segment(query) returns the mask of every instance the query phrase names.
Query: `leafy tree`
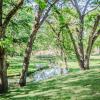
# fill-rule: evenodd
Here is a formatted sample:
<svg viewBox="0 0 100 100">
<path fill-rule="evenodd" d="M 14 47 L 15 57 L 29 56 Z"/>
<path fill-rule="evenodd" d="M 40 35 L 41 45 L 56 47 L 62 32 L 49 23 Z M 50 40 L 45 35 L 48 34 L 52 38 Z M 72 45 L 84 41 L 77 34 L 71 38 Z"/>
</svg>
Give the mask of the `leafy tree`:
<svg viewBox="0 0 100 100">
<path fill-rule="evenodd" d="M 66 29 L 70 36 L 71 40 L 72 41 L 75 52 L 80 68 L 84 70 L 87 69 L 89 69 L 89 61 L 92 48 L 95 41 L 98 37 L 100 33 L 99 24 L 100 20 L 100 16 L 98 12 L 99 2 L 97 1 L 98 2 L 94 1 L 96 2 L 90 0 L 84 1 L 86 0 L 81 1 L 81 0 L 79 2 L 76 0 L 70 0 L 72 1 L 68 3 L 68 7 L 65 9 L 67 9 L 66 12 L 67 13 L 66 20 L 59 8 L 57 10 L 57 7 L 55 11 L 60 17 L 61 22 L 62 20 L 62 24 L 65 24 Z M 85 36 L 89 36 L 89 38 L 87 44 L 88 45 L 84 45 L 84 40 Z M 92 18 L 92 20 L 88 21 L 85 19 L 89 19 L 87 18 Z M 96 11 L 94 12 L 96 12 L 93 17 L 91 14 L 93 14 L 92 12 Z M 93 24 L 94 22 L 94 25 L 91 26 L 91 22 Z M 90 33 L 91 34 L 86 34 L 86 33 Z M 70 8 L 69 6 L 70 4 Z"/>
<path fill-rule="evenodd" d="M 90 33 L 88 42 L 86 52 L 85 51 L 83 40 L 84 35 L 86 30 L 85 31 L 85 26 L 86 20 L 85 22 L 85 17 L 87 17 L 86 14 L 87 16 L 90 11 L 89 12 L 88 7 L 89 5 L 91 9 L 91 4 L 92 5 L 94 5 L 94 9 L 93 7 L 92 10 L 95 10 L 98 6 L 99 5 L 97 1 L 97 4 L 95 8 L 95 4 L 90 0 L 87 0 L 85 3 L 85 5 L 82 11 L 81 8 L 81 7 L 77 1 L 78 0 L 71 0 L 71 2 L 74 7 L 75 8 L 78 15 L 78 19 L 79 19 L 77 27 L 76 25 L 76 30 L 78 42 L 76 45 L 75 41 L 76 41 L 73 36 L 70 30 L 70 32 L 69 32 L 73 42 L 74 47 L 76 54 L 80 67 L 80 68 L 86 70 L 84 69 L 89 69 L 89 62 L 91 51 L 95 41 L 98 37 L 100 33 L 100 29 L 98 28 L 100 20 L 100 15 L 98 14 L 95 15 L 95 19 L 96 18 L 94 22 L 94 26 L 93 24 L 92 29 Z M 68 25 L 67 28 L 68 30 Z"/>
<path fill-rule="evenodd" d="M 91 0 L 84 1 L 84 3 L 83 4 L 86 4 L 84 5 L 83 6 L 85 7 L 82 7 L 81 3 L 82 5 L 82 3 L 83 1 L 78 2 L 77 0 L 71 0 L 72 5 L 71 8 L 72 10 L 73 8 L 74 7 L 76 11 L 75 13 L 77 14 L 76 17 L 74 16 L 75 17 L 71 16 L 71 17 L 73 20 L 69 22 L 66 23 L 66 28 L 69 34 L 73 44 L 76 56 L 79 63 L 81 69 L 86 70 L 84 69 L 89 69 L 89 61 L 92 48 L 95 41 L 98 37 L 100 33 L 99 24 L 100 20 L 100 16 L 97 10 L 98 10 L 98 7 L 99 3 L 97 2 L 95 6 L 94 2 L 91 2 Z M 93 23 L 95 24 L 88 29 L 90 30 L 86 30 L 87 27 L 89 27 L 85 24 L 88 24 L 86 20 L 87 17 L 92 15 L 89 13 L 91 12 L 92 14 L 92 11 L 97 11 L 97 12 L 94 16 L 92 22 L 91 20 L 92 25 Z M 84 39 L 85 33 L 89 33 L 88 32 L 90 33 L 89 35 L 85 34 L 90 37 L 89 38 L 87 44 L 87 48 L 84 48 Z M 71 28 L 74 24 L 73 31 Z M 92 9 L 91 6 L 92 5 L 94 6 Z M 89 6 L 91 9 L 88 9 Z M 70 24 L 73 23 L 73 25 Z M 91 32 L 90 31 L 91 28 Z"/>
<path fill-rule="evenodd" d="M 26 84 L 26 79 L 29 63 L 30 57 L 32 50 L 32 46 L 34 41 L 36 37 L 36 35 L 39 29 L 45 20 L 48 16 L 49 13 L 51 9 L 55 4 L 56 3 L 60 0 L 56 0 L 49 2 L 48 0 L 44 1 L 46 0 L 36 0 L 36 1 L 38 5 L 37 13 L 35 19 L 36 22 L 35 23 L 33 26 L 33 28 L 32 33 L 31 33 L 28 41 L 26 51 L 25 49 L 25 54 L 23 64 L 23 66 L 20 78 L 19 82 L 20 86 L 25 86 Z"/>
<path fill-rule="evenodd" d="M 16 3 L 12 3 L 12 1 L 6 0 L 7 1 L 0 0 L 0 77 L 1 81 L 0 86 L 0 93 L 6 92 L 8 90 L 8 86 L 7 71 L 7 67 L 5 55 L 5 42 L 6 44 L 10 41 L 5 39 L 6 30 L 8 25 L 11 20 L 11 18 L 15 15 L 18 10 L 22 5 L 24 0 L 17 0 L 19 1 L 14 0 L 15 2 Z M 8 6 L 8 10 L 7 8 Z"/>
<path fill-rule="evenodd" d="M 32 15 L 33 13 L 33 8 L 31 6 L 27 6 L 26 3 L 21 10 L 16 14 L 16 17 L 15 17 L 11 20 L 7 29 L 6 40 L 7 38 L 11 38 L 12 39 L 8 39 L 13 43 L 8 44 L 11 46 L 8 46 L 6 50 L 7 50 L 7 54 L 11 56 L 18 55 L 23 56 L 24 50 L 25 49 L 29 34 L 31 30 L 33 19 L 34 16 Z M 10 47 L 12 48 L 9 48 Z"/>
<path fill-rule="evenodd" d="M 61 59 L 64 63 L 65 61 L 66 68 L 68 69 L 67 61 L 68 59 L 67 58 L 72 56 L 72 52 L 73 52 L 71 41 L 69 36 L 65 28 L 65 26 L 63 22 L 64 21 L 63 17 L 61 20 L 61 16 L 56 16 L 55 19 L 55 23 L 53 22 L 50 23 L 50 20 L 48 21 L 47 22 L 50 27 L 52 30 L 54 32 L 56 41 L 55 42 L 56 46 L 55 44 L 55 48 L 58 47 L 56 48 L 60 51 Z M 57 27 L 54 27 L 55 26 Z"/>
</svg>

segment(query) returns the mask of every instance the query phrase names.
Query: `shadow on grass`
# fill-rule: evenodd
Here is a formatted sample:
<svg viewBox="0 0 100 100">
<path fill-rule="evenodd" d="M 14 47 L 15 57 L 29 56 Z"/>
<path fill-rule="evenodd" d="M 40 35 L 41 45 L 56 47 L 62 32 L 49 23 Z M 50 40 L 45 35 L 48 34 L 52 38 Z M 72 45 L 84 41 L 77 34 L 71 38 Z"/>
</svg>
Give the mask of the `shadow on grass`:
<svg viewBox="0 0 100 100">
<path fill-rule="evenodd" d="M 75 74 L 71 74 L 67 76 L 64 76 L 58 77 L 44 81 L 42 81 L 38 83 L 28 83 L 28 85 L 22 88 L 18 87 L 14 87 L 10 89 L 9 93 L 1 96 L 0 99 L 1 100 L 100 100 L 100 70 L 98 69 L 94 69 L 96 70 L 93 70 L 82 72 Z"/>
<path fill-rule="evenodd" d="M 78 68 L 69 68 L 69 72 L 79 72 L 81 70 Z"/>
</svg>

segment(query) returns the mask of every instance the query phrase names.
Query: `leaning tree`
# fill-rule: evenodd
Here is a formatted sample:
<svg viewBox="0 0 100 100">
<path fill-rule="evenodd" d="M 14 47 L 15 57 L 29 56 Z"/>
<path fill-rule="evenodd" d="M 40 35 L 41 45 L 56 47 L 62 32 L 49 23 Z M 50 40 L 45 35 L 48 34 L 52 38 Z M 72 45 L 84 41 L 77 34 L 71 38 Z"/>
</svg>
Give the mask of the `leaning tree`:
<svg viewBox="0 0 100 100">
<path fill-rule="evenodd" d="M 37 9 L 36 10 L 35 22 L 33 26 L 32 32 L 29 37 L 29 38 L 25 52 L 24 61 L 23 62 L 22 71 L 20 76 L 19 85 L 21 86 L 25 86 L 26 84 L 26 80 L 28 68 L 31 54 L 32 50 L 32 47 L 34 42 L 36 38 L 36 35 L 41 26 L 44 22 L 45 20 L 48 16 L 48 13 L 49 15 L 51 8 L 60 0 L 50 0 L 52 1 L 46 0 L 36 0 L 37 5 L 36 6 Z"/>
</svg>

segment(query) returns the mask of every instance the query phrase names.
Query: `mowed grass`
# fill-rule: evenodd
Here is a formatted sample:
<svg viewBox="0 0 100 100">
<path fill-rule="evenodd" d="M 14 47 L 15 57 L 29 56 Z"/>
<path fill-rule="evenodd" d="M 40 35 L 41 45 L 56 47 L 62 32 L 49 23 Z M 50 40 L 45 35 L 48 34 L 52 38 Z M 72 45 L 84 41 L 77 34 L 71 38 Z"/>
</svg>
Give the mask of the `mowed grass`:
<svg viewBox="0 0 100 100">
<path fill-rule="evenodd" d="M 20 75 L 22 69 L 23 61 L 23 57 L 19 56 L 15 56 L 17 57 L 8 57 L 8 61 L 10 65 L 9 65 L 8 70 L 7 74 L 8 72 L 8 76 L 13 76 Z M 36 63 L 40 63 L 40 61 L 38 61 L 33 57 L 32 56 L 30 62 L 28 72 L 32 72 L 36 71 L 36 66 L 35 68 Z M 45 63 L 46 66 L 48 64 L 45 62 L 41 62 L 44 63 Z"/>
<path fill-rule="evenodd" d="M 23 57 L 17 56 L 15 57 L 9 57 L 8 59 L 8 63 L 9 61 L 10 65 L 8 69 L 8 76 L 17 75 L 19 75 L 21 71 L 23 63 L 22 64 L 23 60 Z M 76 72 L 80 70 L 79 67 L 79 66 L 76 59 L 73 60 L 71 59 L 69 60 L 68 61 L 69 72 Z M 33 57 L 31 57 L 29 68 L 29 72 L 33 72 L 36 71 L 36 66 L 35 68 L 36 63 L 45 63 L 46 67 L 47 66 L 47 62 L 45 61 L 40 61 L 36 59 Z M 90 67 L 91 69 L 97 67 L 97 68 L 100 67 L 100 56 L 91 56 L 90 65 Z"/>
<path fill-rule="evenodd" d="M 70 71 L 68 75 L 60 76 L 58 76 L 54 78 L 43 81 L 37 83 L 29 82 L 26 86 L 22 88 L 17 85 L 10 85 L 10 88 L 8 93 L 1 95 L 0 96 L 0 100 L 100 100 L 100 57 L 93 56 L 91 57 L 90 68 L 92 69 L 85 71 L 79 71 L 78 65 L 76 61 L 71 61 L 67 64 L 70 66 Z"/>
<path fill-rule="evenodd" d="M 17 86 L 18 87 L 10 87 L 10 89 L 8 93 L 1 96 L 0 95 L 0 100 L 100 100 L 100 68 L 96 68 L 86 71 L 82 71 L 74 73 L 69 73 L 69 75 L 66 75 L 57 77 L 44 81 L 42 81 L 38 83 L 31 83 L 33 82 L 28 83 L 26 87 L 21 88 Z"/>
</svg>

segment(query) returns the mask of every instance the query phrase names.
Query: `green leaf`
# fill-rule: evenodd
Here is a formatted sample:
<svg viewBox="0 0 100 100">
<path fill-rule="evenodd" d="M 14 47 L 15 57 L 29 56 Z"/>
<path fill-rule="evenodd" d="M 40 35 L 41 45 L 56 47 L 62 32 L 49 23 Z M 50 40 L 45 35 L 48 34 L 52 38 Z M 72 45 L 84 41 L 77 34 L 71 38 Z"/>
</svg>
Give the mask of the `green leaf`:
<svg viewBox="0 0 100 100">
<path fill-rule="evenodd" d="M 47 5 L 45 1 L 46 0 L 35 0 L 39 5 L 42 10 L 45 9 L 46 5 Z"/>
</svg>

